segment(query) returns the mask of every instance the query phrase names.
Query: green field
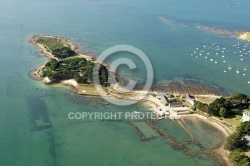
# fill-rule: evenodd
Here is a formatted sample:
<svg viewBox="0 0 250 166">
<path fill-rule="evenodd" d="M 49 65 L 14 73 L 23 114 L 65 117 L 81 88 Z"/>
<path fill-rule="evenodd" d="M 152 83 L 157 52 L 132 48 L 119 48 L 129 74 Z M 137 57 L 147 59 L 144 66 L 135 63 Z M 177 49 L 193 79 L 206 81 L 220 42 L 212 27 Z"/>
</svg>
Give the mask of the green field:
<svg viewBox="0 0 250 166">
<path fill-rule="evenodd" d="M 55 37 L 37 37 L 39 38 L 35 41 L 38 43 L 42 44 L 48 48 L 48 49 L 52 51 L 53 50 L 57 49 L 61 49 L 61 48 L 65 47 L 65 46 L 62 41 L 62 40 Z"/>
<path fill-rule="evenodd" d="M 47 51 L 52 53 L 55 57 L 60 58 L 65 58 L 76 55 L 75 51 L 73 51 L 70 47 L 70 46 L 63 42 L 63 40 L 59 38 L 55 37 L 46 37 L 40 36 L 34 41 L 37 43 L 41 44 L 45 47 Z"/>
</svg>

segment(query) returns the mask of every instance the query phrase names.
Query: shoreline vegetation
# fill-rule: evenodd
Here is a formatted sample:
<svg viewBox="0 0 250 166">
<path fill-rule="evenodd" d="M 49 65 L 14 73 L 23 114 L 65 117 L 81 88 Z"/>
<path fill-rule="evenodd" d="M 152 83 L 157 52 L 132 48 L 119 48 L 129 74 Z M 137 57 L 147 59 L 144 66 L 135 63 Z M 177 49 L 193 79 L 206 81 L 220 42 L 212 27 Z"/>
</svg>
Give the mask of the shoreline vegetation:
<svg viewBox="0 0 250 166">
<path fill-rule="evenodd" d="M 92 75 L 93 64 L 99 62 L 96 62 L 96 58 L 89 53 L 83 54 L 79 52 L 77 44 L 70 42 L 70 40 L 65 38 L 52 36 L 48 35 L 35 35 L 28 41 L 32 44 L 37 47 L 41 54 L 48 58 L 49 61 L 47 63 L 37 67 L 33 70 L 31 76 L 39 80 L 43 80 L 45 84 L 50 85 L 67 85 L 73 87 L 76 93 L 82 95 L 99 96 L 99 94 L 95 87 L 91 81 Z M 108 86 L 107 73 L 109 70 L 109 66 L 106 62 L 103 64 L 103 72 L 101 72 L 102 81 L 102 85 L 105 89 L 109 97 L 110 97 L 128 100 L 138 100 L 135 96 L 139 94 L 145 94 L 146 92 L 138 90 L 134 90 L 133 92 L 119 93 L 118 94 L 117 90 L 121 90 L 120 85 Z M 171 117 L 174 119 L 182 117 L 183 118 L 194 118 L 194 120 L 201 120 L 221 131 L 226 138 L 235 131 L 216 118 L 203 116 L 204 114 L 200 115 L 196 113 L 195 114 L 183 115 L 176 115 L 179 117 Z M 154 101 L 150 100 L 150 94 L 148 94 L 143 101 L 147 106 L 154 110 L 159 106 L 159 101 Z M 196 94 L 195 97 L 200 98 L 207 98 L 208 101 L 217 99 L 223 97 L 218 95 L 208 94 Z M 222 143 L 218 149 L 217 153 L 223 156 L 224 160 L 228 162 L 229 151 L 225 150 Z M 155 92 L 154 93 L 159 94 L 162 92 Z M 118 80 L 121 82 L 119 78 L 115 78 Z"/>
</svg>

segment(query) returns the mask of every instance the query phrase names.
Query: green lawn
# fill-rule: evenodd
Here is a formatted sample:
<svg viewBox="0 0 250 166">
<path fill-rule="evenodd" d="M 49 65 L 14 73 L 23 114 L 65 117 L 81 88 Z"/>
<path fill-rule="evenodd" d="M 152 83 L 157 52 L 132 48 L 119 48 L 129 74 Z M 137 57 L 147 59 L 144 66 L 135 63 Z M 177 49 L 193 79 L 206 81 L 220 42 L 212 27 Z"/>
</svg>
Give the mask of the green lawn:
<svg viewBox="0 0 250 166">
<path fill-rule="evenodd" d="M 222 117 L 223 121 L 224 121 L 234 126 L 236 126 L 240 125 L 241 121 L 242 123 L 241 117 L 242 119 L 242 115 L 232 115 L 231 117 L 223 118 Z"/>
<path fill-rule="evenodd" d="M 61 40 L 55 37 L 39 37 L 36 41 L 36 42 L 44 45 L 51 51 L 58 49 L 62 49 L 64 46 L 65 48 L 65 46 Z"/>
<path fill-rule="evenodd" d="M 242 116 L 244 109 L 242 108 L 239 109 L 235 108 L 230 110 L 235 113 L 234 115 L 230 115 L 225 118 L 220 117 L 216 116 L 215 117 L 226 122 L 227 123 L 234 126 L 239 126 L 242 121 Z"/>
</svg>

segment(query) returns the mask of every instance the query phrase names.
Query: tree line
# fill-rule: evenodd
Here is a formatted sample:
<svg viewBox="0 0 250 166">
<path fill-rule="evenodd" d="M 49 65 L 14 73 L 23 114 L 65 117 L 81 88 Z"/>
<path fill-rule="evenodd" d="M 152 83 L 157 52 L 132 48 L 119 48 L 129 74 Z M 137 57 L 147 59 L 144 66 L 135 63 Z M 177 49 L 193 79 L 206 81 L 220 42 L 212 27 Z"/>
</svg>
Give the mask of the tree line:
<svg viewBox="0 0 250 166">
<path fill-rule="evenodd" d="M 195 105 L 195 109 L 197 109 L 208 114 L 209 116 L 213 115 L 226 118 L 229 115 L 236 114 L 239 112 L 235 112 L 231 110 L 234 108 L 249 108 L 249 105 L 250 99 L 247 95 L 243 94 L 234 94 L 229 97 L 226 98 L 222 97 L 217 99 L 213 102 L 210 104 L 203 103 L 199 101 L 196 101 Z"/>
<path fill-rule="evenodd" d="M 70 58 L 72 59 L 67 59 L 59 61 L 55 59 L 51 59 L 45 66 L 42 70 L 43 74 L 42 75 L 43 77 L 47 77 L 50 79 L 51 83 L 58 83 L 63 80 L 71 79 L 75 79 L 78 83 L 87 84 L 93 84 L 93 69 L 95 65 L 95 63 L 88 61 L 84 58 Z M 103 85 L 108 85 L 108 70 L 105 66 L 100 64 L 99 76 L 100 84 Z"/>
<path fill-rule="evenodd" d="M 227 138 L 225 145 L 225 149 L 226 149 L 231 151 L 229 157 L 230 162 L 234 164 L 236 166 L 250 166 L 250 157 L 246 156 L 243 152 L 250 148 L 247 145 L 248 142 L 245 138 L 245 136 L 249 136 L 250 134 L 250 121 L 246 121 L 248 122 L 242 122 L 237 128 L 235 132 Z"/>
</svg>

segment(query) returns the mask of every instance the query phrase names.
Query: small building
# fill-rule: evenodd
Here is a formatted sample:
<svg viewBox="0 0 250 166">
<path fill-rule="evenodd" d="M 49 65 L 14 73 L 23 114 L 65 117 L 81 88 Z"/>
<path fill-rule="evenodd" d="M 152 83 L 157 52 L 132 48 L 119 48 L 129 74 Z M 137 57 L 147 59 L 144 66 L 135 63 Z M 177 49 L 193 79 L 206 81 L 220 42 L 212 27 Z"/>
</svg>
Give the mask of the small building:
<svg viewBox="0 0 250 166">
<path fill-rule="evenodd" d="M 195 103 L 195 98 L 189 94 L 186 94 L 186 100 L 192 105 L 196 104 Z"/>
<path fill-rule="evenodd" d="M 177 108 L 172 108 L 172 111 L 174 111 L 178 114 L 177 115 L 185 114 L 189 114 L 190 113 L 190 109 L 187 107 L 175 107 Z"/>
<path fill-rule="evenodd" d="M 169 99 L 175 99 L 177 97 L 173 94 L 169 93 L 165 93 L 164 96 L 165 96 Z"/>
<path fill-rule="evenodd" d="M 250 112 L 249 111 L 245 111 L 244 113 L 243 111 L 243 115 L 242 120 L 243 122 L 250 121 Z"/>
<path fill-rule="evenodd" d="M 182 102 L 172 102 L 174 103 L 169 103 L 169 107 L 173 108 L 174 107 L 183 107 L 183 106 Z"/>
<path fill-rule="evenodd" d="M 161 101 L 163 105 L 167 106 L 168 105 L 168 101 L 165 96 L 166 95 L 161 94 L 160 98 L 161 96 Z"/>
</svg>

